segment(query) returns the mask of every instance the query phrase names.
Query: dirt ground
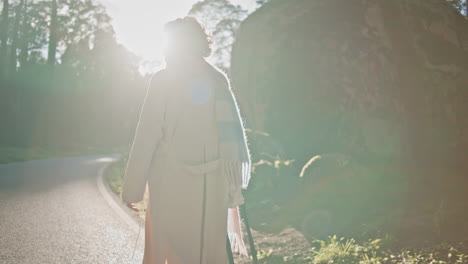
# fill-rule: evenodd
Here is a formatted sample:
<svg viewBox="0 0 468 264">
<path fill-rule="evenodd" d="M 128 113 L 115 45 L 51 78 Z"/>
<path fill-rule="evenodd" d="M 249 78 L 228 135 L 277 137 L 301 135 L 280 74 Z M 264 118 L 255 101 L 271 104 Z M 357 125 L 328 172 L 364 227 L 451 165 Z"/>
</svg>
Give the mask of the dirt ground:
<svg viewBox="0 0 468 264">
<path fill-rule="evenodd" d="M 259 263 L 266 263 L 270 264 L 283 263 L 308 263 L 305 259 L 310 253 L 310 247 L 303 235 L 293 228 L 289 227 L 277 234 L 269 234 L 253 230 L 252 233 L 256 249 L 258 253 Z M 235 264 L 242 264 L 253 263 L 252 259 L 235 255 Z M 244 227 L 244 240 L 250 252 L 250 248 L 249 246 L 245 226 Z"/>
</svg>

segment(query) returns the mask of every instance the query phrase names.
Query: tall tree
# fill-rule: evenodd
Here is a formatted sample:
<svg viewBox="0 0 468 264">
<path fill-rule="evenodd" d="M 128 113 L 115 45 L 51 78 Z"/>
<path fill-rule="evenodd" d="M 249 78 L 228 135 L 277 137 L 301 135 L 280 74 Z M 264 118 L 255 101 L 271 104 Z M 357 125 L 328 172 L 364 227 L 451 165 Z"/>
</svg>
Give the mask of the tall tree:
<svg viewBox="0 0 468 264">
<path fill-rule="evenodd" d="M 16 72 L 17 62 L 17 58 L 18 44 L 20 36 L 21 24 L 22 16 L 24 16 L 24 10 L 25 0 L 21 0 L 19 4 L 15 8 L 15 20 L 12 35 L 13 33 L 11 46 L 10 50 L 9 67 L 9 71 L 12 73 Z"/>
<path fill-rule="evenodd" d="M 257 0 L 256 2 L 257 6 L 260 6 L 258 7 L 262 6 L 268 2 L 270 1 L 268 0 Z"/>
<path fill-rule="evenodd" d="M 225 71 L 228 72 L 230 65 L 230 57 L 232 45 L 234 41 L 237 30 L 240 24 L 248 15 L 247 11 L 238 5 L 234 5 L 228 0 L 206 0 L 195 3 L 189 12 L 189 14 L 197 18 L 206 28 L 212 35 L 214 40 L 213 48 L 213 53 L 210 59 L 213 63 Z"/>
<path fill-rule="evenodd" d="M 49 37 L 48 56 L 47 63 L 50 65 L 54 65 L 56 62 L 57 45 L 58 39 L 57 33 L 58 29 L 57 8 L 57 0 L 52 0 L 51 12 L 51 16 L 49 33 Z"/>
<path fill-rule="evenodd" d="M 83 1 L 67 0 L 63 0 L 58 8 L 67 10 L 66 15 L 59 15 L 59 19 L 61 28 L 60 32 L 62 44 L 65 46 L 69 46 L 85 40 L 91 43 L 97 32 L 101 30 L 107 31 L 111 30 L 110 19 L 106 12 L 104 7 L 95 1 L 87 0 Z"/>
<path fill-rule="evenodd" d="M 9 0 L 3 0 L 3 7 L 1 16 L 0 31 L 0 59 L 3 63 L 6 56 L 7 47 L 8 33 L 9 11 Z"/>
<path fill-rule="evenodd" d="M 18 60 L 20 67 L 24 67 L 26 63 L 28 52 L 28 48 L 29 44 L 27 36 L 28 36 L 28 31 L 29 21 L 27 12 L 28 8 L 28 5 L 27 0 L 24 0 L 23 7 L 23 14 L 21 27 L 21 31 L 22 35 L 21 36 L 20 45 L 19 50 L 20 48 Z"/>
<path fill-rule="evenodd" d="M 466 0 L 447 0 L 447 1 L 460 11 L 465 17 L 468 16 L 468 1 Z"/>
</svg>

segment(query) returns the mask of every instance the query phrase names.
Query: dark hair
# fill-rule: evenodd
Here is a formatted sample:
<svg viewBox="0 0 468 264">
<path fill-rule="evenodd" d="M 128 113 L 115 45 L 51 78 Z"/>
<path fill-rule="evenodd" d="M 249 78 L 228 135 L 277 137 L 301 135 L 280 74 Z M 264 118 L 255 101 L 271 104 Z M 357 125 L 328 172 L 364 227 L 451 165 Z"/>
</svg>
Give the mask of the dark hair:
<svg viewBox="0 0 468 264">
<path fill-rule="evenodd" d="M 168 41 L 168 45 L 165 52 L 166 57 L 185 55 L 192 56 L 206 57 L 210 56 L 212 40 L 211 36 L 205 32 L 205 28 L 196 18 L 189 16 L 176 19 L 165 24 L 164 29 L 167 35 Z"/>
</svg>

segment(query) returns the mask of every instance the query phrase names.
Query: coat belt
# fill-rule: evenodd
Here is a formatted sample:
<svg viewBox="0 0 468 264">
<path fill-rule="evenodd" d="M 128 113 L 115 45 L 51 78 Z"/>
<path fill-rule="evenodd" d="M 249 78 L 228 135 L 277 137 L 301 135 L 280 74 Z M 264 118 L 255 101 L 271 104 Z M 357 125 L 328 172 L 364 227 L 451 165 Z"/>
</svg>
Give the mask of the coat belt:
<svg viewBox="0 0 468 264">
<path fill-rule="evenodd" d="M 221 162 L 220 158 L 216 160 L 210 161 L 205 163 L 194 165 L 189 165 L 179 161 L 178 162 L 184 169 L 193 174 L 204 174 L 212 172 L 219 168 Z"/>
<path fill-rule="evenodd" d="M 192 174 L 200 174 L 200 175 L 212 172 L 219 168 L 221 164 L 221 159 L 218 159 L 194 165 L 187 164 L 177 159 L 169 142 L 163 141 L 159 150 L 158 156 L 174 161 L 175 165 L 181 167 L 188 172 Z"/>
</svg>

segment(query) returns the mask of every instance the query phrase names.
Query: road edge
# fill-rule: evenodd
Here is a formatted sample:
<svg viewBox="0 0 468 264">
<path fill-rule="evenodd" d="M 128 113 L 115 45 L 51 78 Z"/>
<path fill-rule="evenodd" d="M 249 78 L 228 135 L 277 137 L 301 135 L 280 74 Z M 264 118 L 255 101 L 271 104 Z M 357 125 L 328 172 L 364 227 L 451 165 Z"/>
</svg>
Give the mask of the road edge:
<svg viewBox="0 0 468 264">
<path fill-rule="evenodd" d="M 124 209 L 124 205 L 122 201 L 117 200 L 117 196 L 111 191 L 109 186 L 104 181 L 104 173 L 106 170 L 112 163 L 106 163 L 103 167 L 99 169 L 98 174 L 97 180 L 97 184 L 99 191 L 104 199 L 115 213 L 130 227 L 130 229 L 139 234 L 141 230 L 141 225 L 143 220 L 139 218 L 137 219 L 129 209 L 128 210 Z"/>
</svg>

